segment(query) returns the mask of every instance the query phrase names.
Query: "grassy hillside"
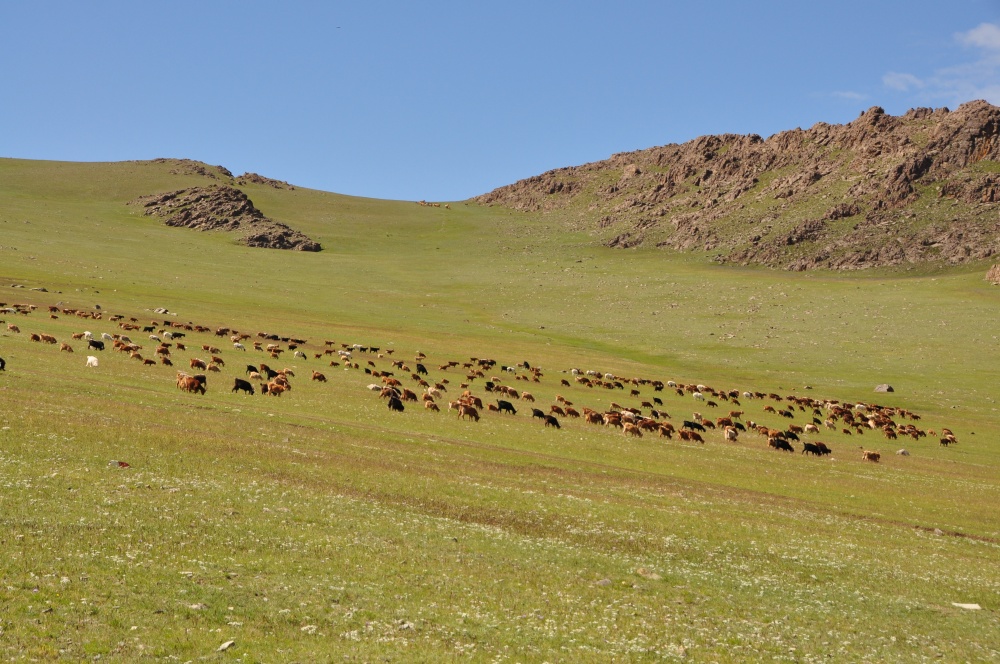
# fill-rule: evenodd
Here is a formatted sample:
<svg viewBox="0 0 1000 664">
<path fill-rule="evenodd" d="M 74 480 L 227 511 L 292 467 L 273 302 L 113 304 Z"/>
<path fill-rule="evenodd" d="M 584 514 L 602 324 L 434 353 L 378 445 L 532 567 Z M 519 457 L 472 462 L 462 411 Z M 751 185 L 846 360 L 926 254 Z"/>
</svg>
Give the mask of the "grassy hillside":
<svg viewBox="0 0 1000 664">
<path fill-rule="evenodd" d="M 319 254 L 251 249 L 222 234 L 167 227 L 125 204 L 139 196 L 209 183 L 209 178 L 162 163 L 72 164 L 0 160 L 0 302 L 38 304 L 30 315 L 6 314 L 0 345 L 8 370 L 0 375 L 0 547 L 0 656 L 33 659 L 320 661 L 348 657 L 365 661 L 644 661 L 687 657 L 697 661 L 995 659 L 1000 649 L 997 409 L 997 290 L 982 280 L 982 264 L 959 269 L 803 274 L 718 266 L 652 249 L 614 253 L 556 217 L 460 202 L 448 209 L 251 184 L 241 186 L 261 211 L 322 243 Z M 533 396 L 546 412 L 558 396 L 598 410 L 660 398 L 676 425 L 699 410 L 712 419 L 737 406 L 722 401 L 718 410 L 671 391 L 587 388 L 573 380 L 570 368 L 725 388 L 898 406 L 919 413 L 922 428 L 952 428 L 960 443 L 944 449 L 934 437 L 889 442 L 879 433 L 821 432 L 835 454 L 822 459 L 770 451 L 762 437 L 744 433 L 735 444 L 710 431 L 704 445 L 649 436 L 628 439 L 615 430 L 561 417 L 561 430 L 545 429 L 522 400 L 515 416 L 486 413 L 478 424 L 411 405 L 395 414 L 366 385 L 377 381 L 361 369 L 391 370 L 409 387 L 417 386 L 392 360 L 413 364 L 419 350 L 434 382 L 446 380 L 451 400 L 464 384 L 488 401 L 483 380 L 440 365 L 476 357 L 543 367 L 539 383 L 487 371 Z M 305 338 L 306 359 L 235 350 L 226 338 L 190 331 L 172 367 L 145 366 L 112 349 L 99 354 L 100 367 L 85 368 L 85 349 L 72 333 L 120 333 L 112 313 L 162 325 L 164 320 Z M 230 393 L 231 381 L 259 362 L 294 369 L 293 389 L 279 398 Z M 215 344 L 227 363 L 201 396 L 178 391 L 173 376 Z M 380 346 L 383 355 L 355 354 L 359 369 L 329 366 L 325 342 Z M 769 400 L 742 400 L 743 418 L 782 428 L 784 419 L 763 411 Z M 49 317 L 48 306 L 92 310 L 99 304 L 105 318 Z M 76 348 L 72 354 L 27 338 L 45 332 Z M 879 465 L 861 462 L 859 446 L 883 452 Z M 155 343 L 131 331 L 149 358 Z M 957 609 L 952 602 L 979 602 L 981 611 Z M 897 392 L 875 395 L 872 387 L 885 381 Z M 327 384 L 308 380 L 312 369 L 326 373 Z"/>
<path fill-rule="evenodd" d="M 557 169 L 497 189 L 475 199 L 484 204 L 551 213 L 587 229 L 610 248 L 665 247 L 674 250 L 704 252 L 720 263 L 764 265 L 798 271 L 818 268 L 848 270 L 911 265 L 955 265 L 984 261 L 1000 252 L 1000 226 L 996 223 L 1000 188 L 1000 108 L 975 100 L 954 110 L 918 108 L 896 117 L 875 106 L 846 125 L 819 123 L 810 128 L 788 130 L 764 139 L 755 134 L 704 136 L 687 142 L 614 155 L 605 161 Z"/>
</svg>

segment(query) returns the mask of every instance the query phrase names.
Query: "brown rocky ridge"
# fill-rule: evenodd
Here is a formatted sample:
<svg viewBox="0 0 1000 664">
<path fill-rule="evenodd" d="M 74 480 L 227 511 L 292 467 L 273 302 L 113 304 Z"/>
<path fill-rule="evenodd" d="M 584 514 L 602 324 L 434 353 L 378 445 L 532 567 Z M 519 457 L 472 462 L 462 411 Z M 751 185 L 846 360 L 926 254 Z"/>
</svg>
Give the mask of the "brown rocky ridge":
<svg viewBox="0 0 1000 664">
<path fill-rule="evenodd" d="M 144 207 L 144 215 L 161 218 L 169 226 L 190 228 L 204 231 L 219 230 L 242 233 L 241 243 L 253 247 L 307 251 L 321 251 L 321 245 L 300 232 L 292 229 L 285 224 L 269 219 L 258 210 L 244 192 L 234 187 L 226 185 L 212 185 L 205 187 L 195 187 L 141 197 L 129 203 Z"/>
<path fill-rule="evenodd" d="M 169 173 L 179 175 L 196 175 L 218 180 L 232 181 L 233 175 L 229 170 L 222 166 L 213 166 L 197 161 L 188 159 L 158 158 L 149 162 L 155 164 L 169 164 L 173 166 Z"/>
<path fill-rule="evenodd" d="M 759 264 L 796 270 L 816 268 L 851 269 L 922 263 L 955 264 L 983 260 L 1000 253 L 1000 109 L 982 101 L 965 103 L 956 110 L 919 108 L 895 117 L 874 106 L 846 125 L 817 124 L 807 130 L 793 129 L 764 139 L 756 135 L 705 136 L 684 143 L 619 154 L 600 162 L 554 170 L 498 189 L 476 198 L 479 203 L 557 216 L 589 232 L 608 247 L 654 246 L 683 251 L 705 251 L 723 263 Z"/>
<path fill-rule="evenodd" d="M 242 175 L 235 178 L 235 184 L 242 186 L 250 184 L 258 184 L 268 186 L 277 189 L 293 190 L 296 188 L 287 182 L 274 179 L 263 176 L 256 173 L 246 172 Z"/>
</svg>

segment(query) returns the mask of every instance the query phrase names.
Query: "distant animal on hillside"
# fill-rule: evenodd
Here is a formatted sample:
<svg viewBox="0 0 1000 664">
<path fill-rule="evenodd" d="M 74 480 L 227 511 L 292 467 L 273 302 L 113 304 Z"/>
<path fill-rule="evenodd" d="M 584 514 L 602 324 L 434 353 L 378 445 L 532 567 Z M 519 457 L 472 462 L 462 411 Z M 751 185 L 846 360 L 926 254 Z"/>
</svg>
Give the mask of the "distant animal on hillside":
<svg viewBox="0 0 1000 664">
<path fill-rule="evenodd" d="M 681 440 L 686 441 L 698 442 L 704 444 L 704 440 L 697 432 L 684 429 L 681 429 L 678 433 Z"/>
<path fill-rule="evenodd" d="M 499 412 L 508 412 L 513 415 L 516 415 L 516 410 L 510 401 L 503 400 L 497 400 L 497 405 Z"/>
<path fill-rule="evenodd" d="M 477 422 L 481 419 L 476 408 L 466 405 L 461 405 L 458 410 L 460 420 L 467 417 Z"/>
<path fill-rule="evenodd" d="M 287 390 L 286 386 L 273 381 L 261 386 L 262 395 L 266 394 L 279 397 Z"/>
<path fill-rule="evenodd" d="M 205 394 L 206 391 L 205 384 L 193 376 L 183 375 L 178 376 L 177 385 L 179 389 L 190 392 Z"/>
<path fill-rule="evenodd" d="M 252 384 L 245 380 L 236 378 L 234 380 L 234 385 L 231 391 L 232 392 L 242 391 L 248 394 L 252 395 L 256 394 L 252 385 Z"/>
<path fill-rule="evenodd" d="M 706 428 L 700 423 L 687 420 L 684 420 L 682 427 L 687 429 L 705 432 Z"/>
<path fill-rule="evenodd" d="M 788 441 L 779 437 L 774 438 L 769 438 L 768 443 L 769 447 L 774 448 L 772 449 L 783 451 L 794 452 L 794 449 Z"/>
<path fill-rule="evenodd" d="M 822 450 L 816 444 L 808 442 L 804 442 L 803 447 L 802 454 L 812 454 L 816 456 L 822 456 L 823 454 Z"/>
</svg>

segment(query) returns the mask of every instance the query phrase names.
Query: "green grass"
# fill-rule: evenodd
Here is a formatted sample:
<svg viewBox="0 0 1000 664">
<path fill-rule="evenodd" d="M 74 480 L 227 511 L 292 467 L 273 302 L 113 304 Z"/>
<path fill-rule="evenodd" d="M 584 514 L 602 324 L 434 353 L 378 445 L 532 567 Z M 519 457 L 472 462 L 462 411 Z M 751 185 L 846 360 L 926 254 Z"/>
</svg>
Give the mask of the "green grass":
<svg viewBox="0 0 1000 664">
<path fill-rule="evenodd" d="M 833 274 L 715 266 L 698 255 L 605 250 L 562 215 L 516 213 L 458 202 L 450 210 L 309 191 L 245 187 L 258 209 L 323 243 L 321 254 L 251 250 L 227 236 L 167 228 L 124 204 L 140 195 L 204 183 L 202 177 L 170 175 L 170 164 L 70 164 L 0 160 L 0 301 L 40 304 L 30 316 L 6 315 L 23 333 L 0 333 L 0 353 L 9 363 L 0 380 L 0 657 L 6 660 L 188 661 L 201 658 L 249 661 L 646 661 L 673 660 L 991 661 L 1000 653 L 1000 543 L 997 392 L 997 290 L 982 281 L 983 267 Z M 395 349 L 393 357 L 355 356 L 413 382 L 388 362 L 425 352 L 432 379 L 450 379 L 447 397 L 456 397 L 465 372 L 438 366 L 479 356 L 542 366 L 541 382 L 505 381 L 532 394 L 546 411 L 557 395 L 597 410 L 659 396 L 677 424 L 697 409 L 712 417 L 723 414 L 672 392 L 586 389 L 565 372 L 574 367 L 637 377 L 900 406 L 922 414 L 921 427 L 954 429 L 959 446 L 824 432 L 833 459 L 771 453 L 755 434 L 725 445 L 717 432 L 703 446 L 621 433 L 563 418 L 560 431 L 543 428 L 521 401 L 516 417 L 486 413 L 478 424 L 415 407 L 394 415 L 366 386 L 373 377 L 313 358 L 326 339 Z M 203 397 L 178 392 L 171 367 L 146 367 L 110 349 L 91 370 L 74 332 L 120 332 L 114 323 L 46 313 L 56 303 L 152 320 L 155 307 L 168 307 L 177 320 L 308 338 L 308 360 L 239 352 L 212 334 L 189 333 L 174 370 L 212 343 L 228 362 Z M 294 367 L 293 390 L 279 398 L 230 394 L 228 388 L 247 362 Z M 29 333 L 51 333 L 77 348 L 73 355 L 26 339 Z M 742 400 L 743 417 L 780 427 L 758 400 Z M 881 464 L 862 463 L 858 446 L 883 452 Z M 326 385 L 307 380 L 311 368 L 327 373 Z M 898 391 L 876 396 L 871 388 L 884 381 Z M 964 611 L 951 602 L 977 602 L 984 611 Z M 148 357 L 154 343 L 132 332 Z M 480 378 L 469 387 L 486 398 Z"/>
</svg>

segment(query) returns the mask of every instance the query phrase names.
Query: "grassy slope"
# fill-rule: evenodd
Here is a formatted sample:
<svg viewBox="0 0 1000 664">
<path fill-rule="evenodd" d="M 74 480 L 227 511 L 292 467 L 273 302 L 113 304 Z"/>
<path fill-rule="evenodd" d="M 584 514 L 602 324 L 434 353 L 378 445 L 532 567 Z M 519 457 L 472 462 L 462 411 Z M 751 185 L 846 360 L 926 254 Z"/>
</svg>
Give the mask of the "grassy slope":
<svg viewBox="0 0 1000 664">
<path fill-rule="evenodd" d="M 626 393 L 559 387 L 560 370 L 575 367 L 733 388 L 869 401 L 874 383 L 891 382 L 899 391 L 878 400 L 921 412 L 928 427 L 952 426 L 962 443 L 942 450 L 932 441 L 890 443 L 877 436 L 824 435 L 836 452 L 832 461 L 772 454 L 754 435 L 728 446 L 713 436 L 705 447 L 631 438 L 568 420 L 560 432 L 542 429 L 521 410 L 515 418 L 486 417 L 477 425 L 416 409 L 395 417 L 366 389 L 370 376 L 327 367 L 328 385 L 312 384 L 302 376 L 320 360 L 284 362 L 300 371 L 293 391 L 279 400 L 230 395 L 225 387 L 248 358 L 226 349 L 227 367 L 204 398 L 180 394 L 165 367 L 146 368 L 108 351 L 98 371 L 82 369 L 83 357 L 28 342 L 26 332 L 118 331 L 113 324 L 34 314 L 17 320 L 25 334 L 0 336 L 0 354 L 10 363 L 0 382 L 4 411 L 0 433 L 0 546 L 8 554 L 0 572 L 0 655 L 197 658 L 232 637 L 237 653 L 260 661 L 316 659 L 319 653 L 412 659 L 649 659 L 686 653 L 700 659 L 792 658 L 911 659 L 942 653 L 947 659 L 986 660 L 1000 651 L 996 445 L 996 294 L 975 271 L 830 275 L 723 268 L 655 251 L 611 252 L 566 229 L 558 216 L 535 217 L 457 203 L 449 210 L 300 190 L 246 187 L 259 209 L 324 243 L 320 254 L 269 252 L 234 245 L 227 236 L 165 228 L 123 204 L 138 195 L 204 183 L 199 177 L 170 175 L 167 164 L 80 165 L 0 160 L 0 300 L 102 307 L 144 319 L 164 305 L 184 320 L 308 337 L 391 347 L 405 360 L 422 349 L 434 379 L 461 375 L 433 370 L 446 360 L 488 355 L 507 365 L 524 359 L 547 368 L 543 382 L 529 386 L 544 409 L 559 392 L 579 405 L 605 409 L 611 400 L 638 406 Z M 661 394 L 675 421 L 690 416 L 691 399 Z M 888 455 L 879 467 L 859 462 L 859 444 Z M 757 402 L 743 402 L 749 417 L 777 426 Z M 951 601 L 979 601 L 988 611 L 962 613 Z M 10 283 L 47 287 L 49 294 L 5 288 Z M 108 468 L 109 459 L 128 459 L 132 469 Z M 217 339 L 192 334 L 192 348 Z M 933 528 L 974 537 L 935 536 Z M 913 457 L 891 455 L 905 444 Z"/>
</svg>

